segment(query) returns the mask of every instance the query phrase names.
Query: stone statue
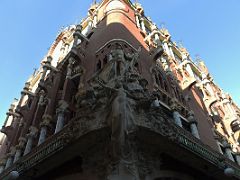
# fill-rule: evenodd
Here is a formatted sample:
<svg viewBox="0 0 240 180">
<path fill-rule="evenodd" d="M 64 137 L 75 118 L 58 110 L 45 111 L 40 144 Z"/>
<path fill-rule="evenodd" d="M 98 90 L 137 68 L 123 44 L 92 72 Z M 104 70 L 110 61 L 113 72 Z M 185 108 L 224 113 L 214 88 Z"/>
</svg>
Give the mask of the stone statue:
<svg viewBox="0 0 240 180">
<path fill-rule="evenodd" d="M 139 47 L 138 51 L 135 53 L 127 53 L 129 54 L 124 53 L 123 48 L 121 44 L 117 43 L 115 49 L 111 50 L 111 52 L 109 56 L 112 58 L 110 58 L 111 60 L 109 61 L 113 63 L 113 71 L 115 76 L 113 77 L 120 77 L 130 72 L 134 72 L 135 65 L 137 64 L 139 58 L 139 54 L 141 51 L 141 47 Z"/>
<path fill-rule="evenodd" d="M 111 136 L 113 152 L 113 158 L 116 160 L 124 157 L 124 155 L 122 151 L 122 149 L 125 145 L 125 141 L 126 137 L 125 136 L 131 132 L 134 131 L 134 122 L 133 111 L 134 101 L 129 97 L 132 97 L 126 89 L 125 91 L 123 84 L 121 80 L 117 80 L 114 88 L 108 86 L 104 84 L 99 81 L 99 84 L 103 87 L 111 91 L 111 98 L 112 96 L 110 111 L 108 119 L 108 123 L 111 128 L 112 132 Z"/>
</svg>

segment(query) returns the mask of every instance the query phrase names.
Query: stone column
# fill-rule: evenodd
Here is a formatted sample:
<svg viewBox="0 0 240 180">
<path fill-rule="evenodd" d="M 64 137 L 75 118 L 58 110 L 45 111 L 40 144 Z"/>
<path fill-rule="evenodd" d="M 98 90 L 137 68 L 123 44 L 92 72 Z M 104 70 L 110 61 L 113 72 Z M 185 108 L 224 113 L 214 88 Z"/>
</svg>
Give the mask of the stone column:
<svg viewBox="0 0 240 180">
<path fill-rule="evenodd" d="M 51 66 L 52 57 L 50 55 L 49 57 L 48 55 L 47 60 L 43 66 L 43 70 L 42 75 L 40 81 L 44 81 L 48 68 L 48 66 Z"/>
<path fill-rule="evenodd" d="M 66 79 L 67 79 L 71 78 L 73 65 L 74 60 L 71 56 L 68 61 L 67 72 Z"/>
<path fill-rule="evenodd" d="M 13 160 L 14 164 L 17 160 L 18 161 L 22 154 L 22 152 L 24 148 L 25 142 L 26 144 L 26 139 L 24 138 L 19 138 L 19 143 L 16 147 L 16 152 L 14 158 L 14 162 Z"/>
<path fill-rule="evenodd" d="M 87 29 L 88 27 L 87 32 L 88 33 L 93 27 L 93 21 L 90 17 L 88 21 L 88 24 Z"/>
<path fill-rule="evenodd" d="M 73 48 L 76 48 L 78 44 L 78 41 L 81 37 L 82 27 L 79 23 L 76 27 L 76 29 L 73 35 L 74 40 L 73 44 Z"/>
<path fill-rule="evenodd" d="M 176 98 L 175 100 L 172 100 L 171 104 L 171 108 L 173 115 L 174 123 L 180 127 L 183 127 L 181 119 L 181 116 L 179 112 L 180 107 L 179 106 L 177 103 L 177 102 Z"/>
<path fill-rule="evenodd" d="M 3 172 L 6 164 L 6 158 L 2 158 L 4 159 L 1 159 L 0 164 L 0 174 Z"/>
<path fill-rule="evenodd" d="M 170 50 L 168 46 L 168 40 L 164 39 L 166 40 L 163 40 L 163 47 L 166 52 L 168 56 L 171 56 Z"/>
<path fill-rule="evenodd" d="M 39 138 L 38 145 L 42 144 L 46 139 L 47 132 L 47 128 L 50 127 L 51 121 L 52 121 L 52 117 L 49 115 L 45 115 L 41 118 L 44 120 L 40 123 L 41 128 Z"/>
<path fill-rule="evenodd" d="M 31 126 L 29 130 L 31 131 L 29 132 L 31 133 L 27 134 L 27 143 L 25 148 L 24 155 L 28 154 L 32 149 L 33 141 L 36 136 L 38 131 L 36 127 L 32 126 Z"/>
<path fill-rule="evenodd" d="M 7 116 L 4 123 L 3 127 L 5 127 L 7 124 L 8 120 L 11 115 L 8 111 L 6 114 Z"/>
<path fill-rule="evenodd" d="M 93 27 L 96 28 L 98 20 L 97 14 L 98 16 L 98 12 L 97 10 L 94 14 L 93 21 Z"/>
<path fill-rule="evenodd" d="M 168 42 L 169 52 L 172 58 L 175 59 L 175 58 L 172 48 L 172 44 Z"/>
<path fill-rule="evenodd" d="M 26 91 L 29 91 L 30 83 L 28 82 L 26 82 L 24 87 L 23 90 L 22 92 L 21 90 L 21 96 L 17 106 L 17 110 L 22 106 L 22 102 L 26 94 Z"/>
<path fill-rule="evenodd" d="M 194 73 L 193 72 L 190 64 L 192 64 L 188 61 L 185 66 L 186 71 L 188 72 L 191 77 L 194 77 Z"/>
<path fill-rule="evenodd" d="M 223 149 L 224 147 L 226 157 L 231 160 L 234 161 L 234 159 L 232 153 L 231 145 L 226 141 L 225 141 L 221 144 L 223 144 Z"/>
<path fill-rule="evenodd" d="M 210 84 L 210 81 L 208 79 L 204 79 L 204 83 L 205 87 L 212 97 L 213 95 L 214 97 L 214 92 Z"/>
<path fill-rule="evenodd" d="M 161 106 L 160 105 L 158 98 L 157 98 L 152 102 L 152 106 L 156 108 Z"/>
<path fill-rule="evenodd" d="M 5 167 L 5 169 L 9 168 L 13 163 L 14 157 L 15 151 L 16 153 L 16 148 L 15 147 L 11 147 L 10 149 L 10 153 L 7 154 L 7 159 Z"/>
<path fill-rule="evenodd" d="M 190 124 L 190 127 L 192 135 L 199 139 L 200 139 L 200 138 L 197 126 L 197 122 L 195 118 L 194 113 L 193 111 L 190 111 L 188 115 L 188 120 Z"/>
<path fill-rule="evenodd" d="M 62 130 L 62 129 L 64 126 L 65 116 L 66 110 L 68 106 L 66 102 L 63 101 L 61 101 L 65 103 L 65 107 L 64 105 L 62 105 L 58 108 L 56 112 L 57 116 L 57 121 L 55 130 L 55 134 Z"/>
<path fill-rule="evenodd" d="M 238 165 L 240 166 L 240 152 L 236 152 L 238 153 L 235 153 L 236 160 Z"/>
<path fill-rule="evenodd" d="M 136 11 L 135 13 L 135 18 L 137 27 L 140 28 L 139 15 Z"/>
<path fill-rule="evenodd" d="M 18 179 L 19 175 L 20 174 L 16 171 L 13 171 L 9 172 L 9 174 L 3 179 L 6 180 L 13 180 Z"/>
<path fill-rule="evenodd" d="M 146 33 L 146 29 L 144 21 L 145 21 L 143 17 L 142 16 L 140 20 L 141 24 L 141 28 L 144 33 Z"/>
</svg>

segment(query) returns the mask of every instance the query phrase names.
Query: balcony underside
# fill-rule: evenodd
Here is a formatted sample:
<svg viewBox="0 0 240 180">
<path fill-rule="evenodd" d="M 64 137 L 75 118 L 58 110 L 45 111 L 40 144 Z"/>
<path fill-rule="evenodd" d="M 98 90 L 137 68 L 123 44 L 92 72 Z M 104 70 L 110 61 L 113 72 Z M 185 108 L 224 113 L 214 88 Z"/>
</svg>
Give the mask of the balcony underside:
<svg viewBox="0 0 240 180">
<path fill-rule="evenodd" d="M 108 172 L 109 165 L 113 163 L 111 156 L 111 130 L 104 122 L 90 125 L 87 128 L 80 125 L 80 119 L 68 125 L 59 133 L 51 137 L 44 143 L 40 146 L 36 148 L 29 154 L 21 159 L 10 168 L 5 171 L 0 178 L 2 178 L 12 171 L 17 170 L 20 174 L 20 179 L 29 179 L 33 178 L 44 179 L 48 178 L 55 179 L 60 179 L 64 177 L 81 177 L 87 179 L 106 179 Z M 195 138 L 191 134 L 169 122 L 162 119 L 155 121 L 152 119 L 136 118 L 136 127 L 135 131 L 128 135 L 127 138 L 135 152 L 137 159 L 136 161 L 141 177 L 147 177 L 151 171 L 169 170 L 181 173 L 187 174 L 191 177 L 209 179 L 236 179 L 226 177 L 223 172 L 225 167 L 231 167 L 235 170 L 236 176 L 239 175 L 238 166 L 226 159 L 222 155 L 215 152 Z"/>
</svg>

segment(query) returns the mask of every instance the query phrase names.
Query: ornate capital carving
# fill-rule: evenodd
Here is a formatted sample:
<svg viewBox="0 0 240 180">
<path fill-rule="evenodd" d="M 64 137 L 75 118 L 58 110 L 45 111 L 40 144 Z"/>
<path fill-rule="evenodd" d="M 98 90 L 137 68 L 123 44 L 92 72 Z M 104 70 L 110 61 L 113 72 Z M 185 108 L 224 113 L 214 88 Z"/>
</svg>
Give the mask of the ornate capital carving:
<svg viewBox="0 0 240 180">
<path fill-rule="evenodd" d="M 66 112 L 69 106 L 67 102 L 63 100 L 60 100 L 58 104 L 58 108 L 56 110 L 56 114 L 61 114 L 59 113 L 64 114 Z"/>
<path fill-rule="evenodd" d="M 25 145 L 25 144 L 27 141 L 27 139 L 22 137 L 20 137 L 19 140 L 19 144 L 16 146 L 16 150 L 19 150 L 24 149 Z"/>
<path fill-rule="evenodd" d="M 189 123 L 193 124 L 197 124 L 198 123 L 196 119 L 195 120 L 195 115 L 193 111 L 192 110 L 188 112 L 188 118 L 187 118 L 189 122 Z"/>
<path fill-rule="evenodd" d="M 172 98 L 174 99 L 171 99 L 170 103 L 170 107 L 172 111 L 180 111 L 181 109 L 181 107 L 178 103 L 177 99 L 176 98 Z"/>
<path fill-rule="evenodd" d="M 50 126 L 50 125 L 52 121 L 52 116 L 47 114 L 45 114 L 44 116 L 43 114 L 42 121 L 40 124 L 41 128 L 43 126 L 48 126 L 46 127 Z"/>
<path fill-rule="evenodd" d="M 37 135 L 38 129 L 36 127 L 32 126 L 29 128 L 30 133 L 29 131 L 29 134 L 27 134 L 27 137 L 35 137 Z"/>
</svg>

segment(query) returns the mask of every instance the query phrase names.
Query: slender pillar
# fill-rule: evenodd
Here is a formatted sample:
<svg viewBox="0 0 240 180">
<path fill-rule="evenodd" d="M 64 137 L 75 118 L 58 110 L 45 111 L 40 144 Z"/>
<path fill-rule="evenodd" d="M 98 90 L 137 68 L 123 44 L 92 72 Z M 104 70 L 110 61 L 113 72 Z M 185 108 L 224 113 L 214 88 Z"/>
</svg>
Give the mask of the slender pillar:
<svg viewBox="0 0 240 180">
<path fill-rule="evenodd" d="M 224 147 L 226 157 L 231 160 L 234 161 L 234 159 L 232 153 L 231 145 L 226 141 L 225 141 L 221 144 L 223 144 L 223 149 Z"/>
<path fill-rule="evenodd" d="M 164 39 L 166 40 L 163 40 L 163 47 L 166 52 L 168 56 L 172 56 L 171 55 L 168 45 L 168 40 Z"/>
<path fill-rule="evenodd" d="M 173 115 L 174 123 L 180 127 L 183 127 L 181 119 L 181 116 L 179 112 L 178 111 L 180 107 L 179 106 L 177 103 L 177 100 L 175 99 L 173 99 L 171 103 L 171 107 Z"/>
<path fill-rule="evenodd" d="M 141 21 L 141 28 L 144 33 L 146 33 L 146 29 L 144 21 L 144 18 L 141 18 L 140 23 Z"/>
<path fill-rule="evenodd" d="M 16 152 L 16 153 L 14 157 L 14 162 L 13 160 L 14 163 L 19 160 L 20 156 L 21 158 L 21 152 L 22 154 L 21 149 L 18 149 L 17 147 Z"/>
<path fill-rule="evenodd" d="M 26 94 L 26 91 L 29 91 L 30 83 L 28 82 L 26 82 L 24 87 L 23 90 L 22 92 L 21 90 L 21 96 L 16 109 L 18 112 L 19 109 L 22 105 L 23 100 Z"/>
<path fill-rule="evenodd" d="M 182 124 L 181 118 L 180 117 L 180 113 L 177 111 L 173 111 L 173 116 L 175 124 L 176 124 L 181 127 L 183 127 Z"/>
<path fill-rule="evenodd" d="M 55 134 L 62 130 L 62 129 L 64 126 L 65 120 L 65 116 L 66 108 L 62 107 L 60 107 L 59 109 L 58 107 L 56 114 L 57 112 L 57 118 L 58 116 L 57 121 L 57 122 L 55 130 Z"/>
<path fill-rule="evenodd" d="M 15 151 L 16 151 L 15 147 L 11 147 L 10 153 L 7 154 L 7 160 L 6 164 L 5 169 L 9 168 L 13 163 Z"/>
<path fill-rule="evenodd" d="M 88 20 L 87 32 L 86 32 L 87 34 L 90 30 L 91 32 L 91 30 L 93 27 L 93 20 L 91 19 Z"/>
<path fill-rule="evenodd" d="M 194 77 L 194 75 L 193 71 L 191 67 L 191 63 L 187 60 L 184 61 L 187 61 L 185 65 L 185 68 L 188 73 L 191 77 Z"/>
<path fill-rule="evenodd" d="M 12 171 L 3 179 L 6 180 L 14 180 L 18 178 L 19 177 L 19 173 L 16 171 Z"/>
<path fill-rule="evenodd" d="M 173 59 L 175 59 L 175 58 L 172 48 L 172 44 L 170 43 L 168 43 L 169 51 L 170 54 Z"/>
<path fill-rule="evenodd" d="M 3 172 L 6 164 L 6 158 L 3 158 L 0 162 L 0 174 Z"/>
<path fill-rule="evenodd" d="M 65 121 L 64 116 L 65 110 L 63 109 L 57 109 L 57 113 L 58 117 L 55 131 L 55 134 L 60 131 L 61 131 L 64 125 L 64 119 Z"/>
<path fill-rule="evenodd" d="M 36 127 L 31 126 L 29 130 L 31 131 L 29 132 L 31 133 L 27 134 L 27 143 L 25 148 L 24 155 L 28 154 L 32 149 L 33 141 L 37 134 L 37 130 L 38 131 Z"/>
<path fill-rule="evenodd" d="M 47 126 L 43 125 L 42 124 L 39 138 L 38 145 L 39 145 L 43 143 L 45 141 L 47 133 Z"/>
<path fill-rule="evenodd" d="M 97 26 L 98 19 L 97 14 L 98 16 L 98 12 L 97 10 L 94 14 L 93 21 L 93 27 L 96 28 Z"/>
<path fill-rule="evenodd" d="M 235 155 L 236 159 L 238 165 L 240 166 L 240 153 L 238 151 Z"/>
<path fill-rule="evenodd" d="M 206 79 L 205 79 L 204 83 L 205 87 L 212 97 L 213 95 L 214 97 L 214 92 L 210 84 L 210 81 Z"/>
<path fill-rule="evenodd" d="M 137 27 L 140 28 L 139 15 L 136 11 L 135 13 L 135 18 Z"/>
<path fill-rule="evenodd" d="M 52 117 L 49 115 L 44 115 L 43 118 L 43 120 L 40 125 L 41 127 L 40 134 L 39 138 L 38 145 L 42 144 L 46 139 L 47 133 L 47 128 L 50 127 L 51 121 L 52 121 Z"/>
<path fill-rule="evenodd" d="M 5 169 L 9 168 L 12 164 L 13 163 L 13 159 L 12 155 L 8 155 L 8 158 L 6 164 Z"/>
<path fill-rule="evenodd" d="M 74 40 L 73 44 L 73 48 L 76 48 L 78 44 L 78 40 L 81 38 L 82 26 L 78 24 L 76 27 L 76 29 L 73 35 Z"/>
<path fill-rule="evenodd" d="M 190 127 L 192 135 L 199 139 L 200 139 L 200 137 L 197 126 L 197 122 L 195 118 L 194 113 L 193 111 L 190 111 L 188 115 L 188 120 L 190 124 Z"/>
<path fill-rule="evenodd" d="M 68 61 L 67 72 L 66 79 L 67 79 L 71 78 L 73 65 L 74 60 L 71 56 Z"/>
<path fill-rule="evenodd" d="M 11 115 L 8 111 L 6 114 L 7 116 L 4 123 L 3 127 L 5 127 L 7 124 L 8 120 Z"/>
<path fill-rule="evenodd" d="M 50 55 L 49 57 L 48 55 L 47 60 L 43 66 L 43 70 L 40 81 L 43 82 L 45 78 L 47 71 L 49 68 L 48 66 L 51 66 L 52 57 Z"/>
<path fill-rule="evenodd" d="M 158 98 L 157 98 L 152 102 L 152 106 L 155 107 L 160 107 L 160 104 Z"/>
<path fill-rule="evenodd" d="M 19 143 L 16 147 L 16 151 L 13 162 L 15 163 L 15 162 L 19 160 L 22 154 L 24 148 L 25 142 L 26 144 L 26 139 L 24 138 L 19 138 Z"/>
</svg>

